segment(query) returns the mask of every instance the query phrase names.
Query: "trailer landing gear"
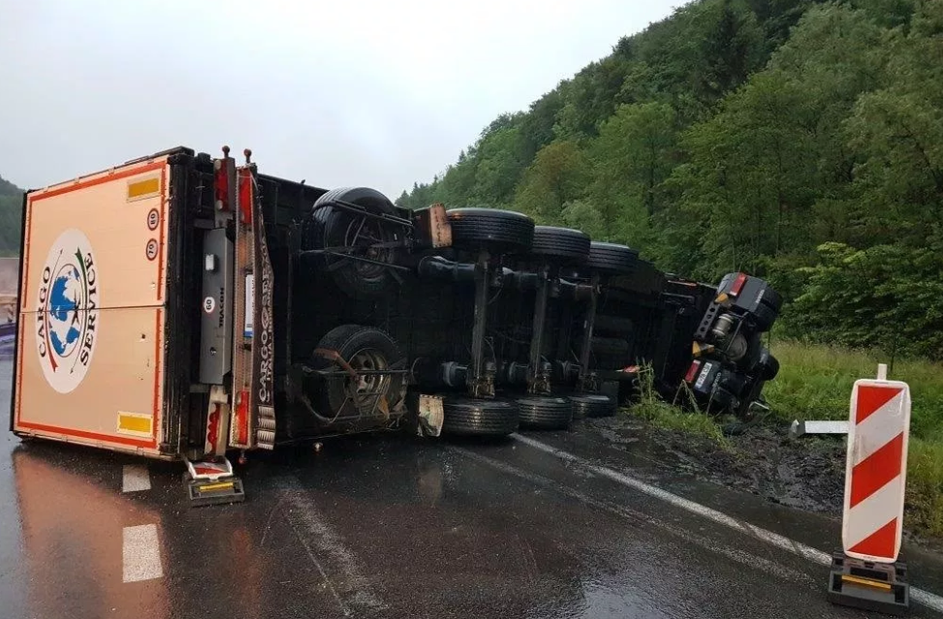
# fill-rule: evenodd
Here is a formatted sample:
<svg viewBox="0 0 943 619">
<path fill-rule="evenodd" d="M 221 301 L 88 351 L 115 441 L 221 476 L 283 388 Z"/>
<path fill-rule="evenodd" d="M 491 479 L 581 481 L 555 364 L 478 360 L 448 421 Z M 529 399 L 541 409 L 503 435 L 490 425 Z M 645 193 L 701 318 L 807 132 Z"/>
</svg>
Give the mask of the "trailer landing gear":
<svg viewBox="0 0 943 619">
<path fill-rule="evenodd" d="M 193 462 L 185 459 L 187 467 L 187 489 L 190 507 L 236 503 L 244 501 L 245 495 L 243 485 L 240 479 L 234 476 L 232 466 L 228 459 L 223 457 L 212 460 Z"/>
</svg>

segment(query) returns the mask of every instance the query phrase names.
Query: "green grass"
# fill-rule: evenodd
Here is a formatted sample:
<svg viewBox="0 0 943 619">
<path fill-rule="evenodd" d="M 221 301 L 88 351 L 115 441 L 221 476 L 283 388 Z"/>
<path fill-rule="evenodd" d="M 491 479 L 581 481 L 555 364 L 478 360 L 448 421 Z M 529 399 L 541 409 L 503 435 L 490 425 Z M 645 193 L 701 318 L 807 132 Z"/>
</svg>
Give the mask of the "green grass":
<svg viewBox="0 0 943 619">
<path fill-rule="evenodd" d="M 678 407 L 664 401 L 655 391 L 653 384 L 654 372 L 650 366 L 642 366 L 639 374 L 641 393 L 641 400 L 630 408 L 630 412 L 634 415 L 643 418 L 654 426 L 670 430 L 707 437 L 725 448 L 729 448 L 729 443 L 714 418 L 705 413 L 685 411 Z M 682 392 L 681 397 L 691 396 L 689 393 Z"/>
<path fill-rule="evenodd" d="M 774 342 L 771 348 L 781 365 L 779 376 L 764 387 L 764 395 L 770 404 L 772 413 L 785 420 L 830 419 L 848 419 L 852 387 L 855 379 L 875 377 L 878 363 L 889 361 L 868 352 L 787 342 Z M 942 539 L 943 535 L 943 365 L 923 360 L 898 360 L 889 369 L 888 378 L 904 381 L 910 386 L 912 401 L 911 436 L 909 444 L 905 526 L 920 535 Z"/>
<path fill-rule="evenodd" d="M 787 342 L 774 342 L 772 352 L 780 360 L 781 370 L 776 379 L 765 386 L 764 393 L 775 414 L 789 421 L 796 419 L 848 419 L 852 385 L 858 378 L 875 378 L 878 363 L 888 361 L 870 353 Z M 908 382 L 912 398 L 912 436 L 943 442 L 943 365 L 921 360 L 897 360 L 888 373 L 888 378 Z"/>
</svg>

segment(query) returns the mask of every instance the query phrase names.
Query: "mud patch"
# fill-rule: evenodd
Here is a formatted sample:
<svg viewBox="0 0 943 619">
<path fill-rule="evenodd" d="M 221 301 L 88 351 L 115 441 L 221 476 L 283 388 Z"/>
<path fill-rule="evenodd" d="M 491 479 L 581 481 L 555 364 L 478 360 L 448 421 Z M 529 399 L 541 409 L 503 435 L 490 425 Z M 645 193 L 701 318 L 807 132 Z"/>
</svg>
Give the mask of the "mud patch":
<svg viewBox="0 0 943 619">
<path fill-rule="evenodd" d="M 677 471 L 721 485 L 761 496 L 770 501 L 792 507 L 840 517 L 843 502 L 845 454 L 844 439 L 836 437 L 790 439 L 788 435 L 788 425 L 776 425 L 771 423 L 743 428 L 741 432 L 727 437 L 727 444 L 723 445 L 708 437 L 656 427 L 628 414 L 617 417 L 587 420 L 587 425 L 617 448 L 630 449 L 635 442 L 642 441 Z"/>
</svg>

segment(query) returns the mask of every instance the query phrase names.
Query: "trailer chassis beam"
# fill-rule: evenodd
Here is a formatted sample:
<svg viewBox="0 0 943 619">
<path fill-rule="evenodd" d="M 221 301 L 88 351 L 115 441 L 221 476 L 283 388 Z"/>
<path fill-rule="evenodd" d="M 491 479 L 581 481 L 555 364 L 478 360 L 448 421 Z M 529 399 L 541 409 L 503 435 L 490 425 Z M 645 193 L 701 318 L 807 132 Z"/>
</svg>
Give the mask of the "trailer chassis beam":
<svg viewBox="0 0 943 619">
<path fill-rule="evenodd" d="M 494 364 L 487 364 L 484 358 L 484 348 L 487 323 L 488 301 L 490 286 L 490 253 L 485 249 L 481 249 L 475 269 L 475 294 L 471 351 L 471 363 L 467 378 L 467 387 L 469 395 L 474 398 L 494 398 L 494 387 L 495 369 Z"/>
</svg>

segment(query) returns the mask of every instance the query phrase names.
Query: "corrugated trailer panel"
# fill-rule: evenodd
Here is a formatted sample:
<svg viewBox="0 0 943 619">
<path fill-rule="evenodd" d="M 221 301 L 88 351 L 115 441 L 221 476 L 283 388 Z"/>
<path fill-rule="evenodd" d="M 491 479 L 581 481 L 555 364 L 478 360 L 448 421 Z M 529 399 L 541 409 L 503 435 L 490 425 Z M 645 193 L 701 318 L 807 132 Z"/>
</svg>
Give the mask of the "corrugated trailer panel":
<svg viewBox="0 0 943 619">
<path fill-rule="evenodd" d="M 14 430 L 56 439 L 157 456 L 162 437 L 163 386 L 166 271 L 167 197 L 171 170 L 166 157 L 132 164 L 31 193 L 26 197 L 24 255 L 19 322 Z"/>
</svg>

